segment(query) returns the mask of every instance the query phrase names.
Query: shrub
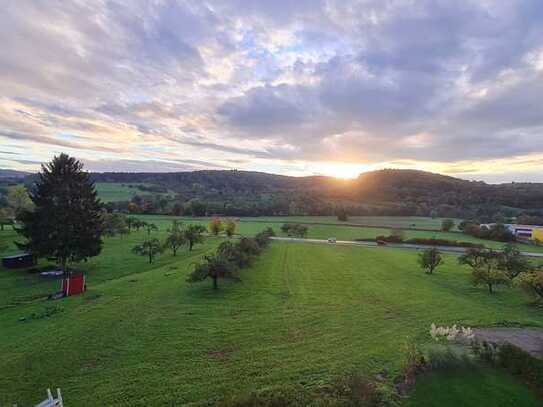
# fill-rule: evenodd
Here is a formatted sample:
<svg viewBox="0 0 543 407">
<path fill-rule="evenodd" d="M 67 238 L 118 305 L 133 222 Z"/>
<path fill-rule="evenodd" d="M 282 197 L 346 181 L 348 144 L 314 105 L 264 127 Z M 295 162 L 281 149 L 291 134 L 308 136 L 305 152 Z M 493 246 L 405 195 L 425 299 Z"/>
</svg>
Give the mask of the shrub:
<svg viewBox="0 0 543 407">
<path fill-rule="evenodd" d="M 275 233 L 271 227 L 269 227 L 258 233 L 255 237 L 255 239 L 259 246 L 262 248 L 268 245 L 271 237 L 275 236 Z"/>
<path fill-rule="evenodd" d="M 208 228 L 211 234 L 215 236 L 217 236 L 224 228 L 222 221 L 218 218 L 214 218 L 209 221 Z"/>
<path fill-rule="evenodd" d="M 341 207 L 336 210 L 336 212 L 337 220 L 340 221 L 344 222 L 348 221 L 348 215 L 346 210 L 342 207 Z"/>
<path fill-rule="evenodd" d="M 282 233 L 283 232 L 289 236 L 299 237 L 300 238 L 304 238 L 307 234 L 308 229 L 307 226 L 300 224 L 290 223 L 286 223 L 281 226 Z"/>
<path fill-rule="evenodd" d="M 485 341 L 481 342 L 472 342 L 472 350 L 475 355 L 482 361 L 486 363 L 493 364 L 495 363 L 497 356 L 498 347 L 491 343 Z"/>
<path fill-rule="evenodd" d="M 438 345 L 429 347 L 426 351 L 426 359 L 427 369 L 432 370 L 445 370 L 465 368 L 470 367 L 474 365 L 474 359 L 464 348 L 460 347 Z"/>
<path fill-rule="evenodd" d="M 505 344 L 498 347 L 497 358 L 497 365 L 508 370 L 511 373 L 521 377 L 541 392 L 543 392 L 543 360 L 538 359 L 521 349 L 511 344 Z"/>
<path fill-rule="evenodd" d="M 427 274 L 433 274 L 433 271 L 443 263 L 443 259 L 440 252 L 437 248 L 429 248 L 418 254 L 419 256 L 418 261 L 420 266 L 424 269 Z"/>
<path fill-rule="evenodd" d="M 382 235 L 375 237 L 376 242 L 377 241 L 383 241 L 389 243 L 403 243 L 403 238 L 399 236 L 393 235 L 386 236 Z"/>
<path fill-rule="evenodd" d="M 400 377 L 404 385 L 408 386 L 412 386 L 415 382 L 416 376 L 425 371 L 427 366 L 427 362 L 425 356 L 415 343 L 407 343 L 405 347 L 406 358 L 403 364 Z"/>
<path fill-rule="evenodd" d="M 484 246 L 480 244 L 469 242 L 457 241 L 444 239 L 428 238 L 413 238 L 405 241 L 405 243 L 421 245 L 438 246 L 456 247 L 475 248 L 479 248 L 483 250 Z"/>
<path fill-rule="evenodd" d="M 461 339 L 469 340 L 471 341 L 474 337 L 473 330 L 469 327 L 462 327 L 458 328 L 456 324 L 450 327 L 444 326 L 443 327 L 437 326 L 432 322 L 429 333 L 433 340 L 437 342 L 445 340 L 450 341 Z"/>
<path fill-rule="evenodd" d="M 235 222 L 231 219 L 229 219 L 225 221 L 225 231 L 228 237 L 232 237 L 235 233 L 237 226 L 236 222 Z"/>
<path fill-rule="evenodd" d="M 543 301 L 543 270 L 534 270 L 521 274 L 518 278 L 518 283 L 520 287 L 530 295 L 534 296 L 537 300 Z"/>
<path fill-rule="evenodd" d="M 474 353 L 483 361 L 492 365 L 503 368 L 512 374 L 518 376 L 529 384 L 541 394 L 543 394 L 543 360 L 538 359 L 521 349 L 511 344 L 496 345 L 491 343 L 483 342 L 474 346 Z"/>
<path fill-rule="evenodd" d="M 243 237 L 239 240 L 238 244 L 240 248 L 241 252 L 245 253 L 251 256 L 255 256 L 259 254 L 261 250 L 261 246 L 260 246 L 255 238 Z"/>
<path fill-rule="evenodd" d="M 471 222 L 469 223 L 464 223 L 458 226 L 464 233 L 483 239 L 505 242 L 512 242 L 516 240 L 516 238 L 514 234 L 502 224 L 500 223 L 495 224 L 488 227 L 480 227 L 480 225 Z"/>
</svg>

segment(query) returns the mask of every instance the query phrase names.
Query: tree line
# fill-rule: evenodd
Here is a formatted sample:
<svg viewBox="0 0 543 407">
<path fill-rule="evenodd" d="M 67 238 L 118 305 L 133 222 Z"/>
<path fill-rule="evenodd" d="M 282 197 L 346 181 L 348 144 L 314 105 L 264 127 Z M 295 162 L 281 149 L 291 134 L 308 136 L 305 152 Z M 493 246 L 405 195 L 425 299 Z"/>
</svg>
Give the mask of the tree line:
<svg viewBox="0 0 543 407">
<path fill-rule="evenodd" d="M 465 253 L 458 257 L 458 264 L 471 267 L 471 281 L 474 286 L 485 285 L 491 295 L 494 291 L 496 286 L 506 286 L 517 285 L 538 300 L 543 300 L 543 268 L 539 266 L 533 266 L 530 262 L 513 243 L 508 243 L 499 251 L 478 247 L 468 248 Z M 432 275 L 444 262 L 442 254 L 435 246 L 420 252 L 418 259 L 418 263 L 427 274 Z"/>
<path fill-rule="evenodd" d="M 213 288 L 218 290 L 218 280 L 222 278 L 233 279 L 239 279 L 237 272 L 241 269 L 248 267 L 256 256 L 257 257 L 268 244 L 271 237 L 275 235 L 273 229 L 266 228 L 254 237 L 243 237 L 236 242 L 228 241 L 222 242 L 214 254 L 205 256 L 194 268 L 192 272 L 186 280 L 191 283 L 203 281 L 209 278 L 212 280 Z"/>
</svg>

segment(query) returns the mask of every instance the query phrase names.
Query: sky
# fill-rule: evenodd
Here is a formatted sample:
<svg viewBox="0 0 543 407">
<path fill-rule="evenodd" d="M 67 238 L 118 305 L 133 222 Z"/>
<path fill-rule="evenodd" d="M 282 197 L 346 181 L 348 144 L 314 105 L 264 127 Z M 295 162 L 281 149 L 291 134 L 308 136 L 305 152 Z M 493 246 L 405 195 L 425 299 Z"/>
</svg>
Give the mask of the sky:
<svg viewBox="0 0 543 407">
<path fill-rule="evenodd" d="M 293 175 L 320 174 L 352 178 L 360 172 L 383 168 L 412 168 L 490 182 L 530 181 L 543 182 L 543 12 L 542 0 L 337 0 L 218 0 L 214 1 L 134 0 L 5 0 L 0 11 L 0 167 L 32 171 L 61 151 L 78 157 L 90 171 L 181 171 L 205 169 L 228 169 L 253 170 Z"/>
</svg>

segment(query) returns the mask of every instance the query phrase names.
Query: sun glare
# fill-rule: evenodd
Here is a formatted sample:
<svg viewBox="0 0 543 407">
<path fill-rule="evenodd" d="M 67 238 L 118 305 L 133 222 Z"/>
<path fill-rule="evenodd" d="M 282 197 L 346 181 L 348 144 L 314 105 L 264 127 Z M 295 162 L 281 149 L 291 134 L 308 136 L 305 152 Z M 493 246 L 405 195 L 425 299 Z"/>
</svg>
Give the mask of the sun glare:
<svg viewBox="0 0 543 407">
<path fill-rule="evenodd" d="M 356 164 L 331 163 L 322 165 L 319 172 L 326 175 L 338 178 L 347 179 L 352 179 L 358 177 L 359 174 L 368 170 L 368 167 L 364 165 Z"/>
</svg>

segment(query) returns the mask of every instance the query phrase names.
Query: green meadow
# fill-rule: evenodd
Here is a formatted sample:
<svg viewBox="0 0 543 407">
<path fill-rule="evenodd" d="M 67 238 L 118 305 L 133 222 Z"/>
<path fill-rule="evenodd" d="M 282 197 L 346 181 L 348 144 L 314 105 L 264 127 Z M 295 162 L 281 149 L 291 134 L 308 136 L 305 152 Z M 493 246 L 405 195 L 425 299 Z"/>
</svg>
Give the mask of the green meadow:
<svg viewBox="0 0 543 407">
<path fill-rule="evenodd" d="M 184 248 L 175 258 L 169 253 L 159 256 L 155 264 L 148 264 L 146 258 L 132 254 L 130 248 L 145 238 L 145 231 L 106 239 L 102 254 L 79 266 L 88 272 L 88 291 L 83 295 L 52 301 L 44 298 L 58 288 L 58 282 L 46 280 L 24 270 L 0 270 L 0 367 L 0 407 L 16 402 L 22 407 L 42 400 L 46 388 L 61 387 L 67 406 L 102 405 L 129 406 L 181 405 L 187 403 L 211 403 L 228 396 L 295 385 L 312 389 L 332 382 L 349 371 L 359 371 L 371 376 L 382 372 L 390 382 L 399 371 L 405 358 L 405 345 L 413 342 L 422 347 L 430 343 L 428 328 L 432 322 L 443 325 L 490 326 L 502 324 L 516 324 L 543 327 L 543 315 L 540 309 L 529 305 L 529 300 L 518 288 L 500 289 L 494 296 L 470 284 L 468 269 L 458 266 L 453 255 L 445 255 L 445 264 L 434 276 L 425 275 L 417 265 L 415 252 L 407 250 L 273 242 L 251 267 L 241 271 L 240 281 L 221 281 L 219 290 L 214 292 L 209 281 L 189 285 L 185 280 L 194 263 L 207 253 L 211 253 L 224 238 L 209 238 L 191 252 Z M 467 376 L 432 376 L 418 385 L 408 406 L 478 405 L 482 404 L 446 404 L 434 389 L 443 386 L 457 389 L 459 401 L 464 390 L 499 406 L 504 393 L 519 406 L 536 406 L 537 401 L 530 391 L 504 374 L 489 371 L 478 376 L 485 386 L 479 386 Z M 309 237 L 327 237 L 331 234 L 344 238 L 376 233 L 376 229 L 333 225 L 311 225 Z M 281 223 L 268 220 L 264 222 L 240 221 L 240 233 L 251 234 L 269 225 L 279 230 Z M 161 228 L 154 236 L 163 238 L 172 217 L 148 217 Z M 11 242 L 15 236 L 13 230 L 0 231 L 0 239 Z M 477 393 L 479 387 L 486 389 L 484 393 Z"/>
<path fill-rule="evenodd" d="M 260 218 L 240 218 L 237 231 L 241 235 L 253 235 L 267 227 L 271 227 L 278 236 L 284 236 L 281 231 L 281 225 L 287 222 L 296 222 L 305 224 L 308 228 L 307 238 L 322 239 L 333 237 L 339 240 L 372 239 L 377 236 L 390 234 L 392 228 L 385 225 L 390 224 L 392 217 L 364 217 L 367 219 L 371 219 L 376 226 L 348 225 L 342 224 L 333 218 L 327 219 L 321 219 L 330 217 L 262 217 Z M 406 239 L 415 238 L 435 238 L 476 243 L 482 244 L 490 248 L 499 249 L 503 247 L 504 243 L 481 239 L 458 232 L 443 232 L 436 230 L 415 230 L 405 227 L 404 234 Z M 206 226 L 211 218 L 174 217 L 166 215 L 138 215 L 138 217 L 158 225 L 165 230 L 174 218 L 186 223 L 198 223 Z M 521 250 L 529 252 L 543 252 L 543 246 L 531 245 L 522 243 L 517 245 Z M 422 218 L 405 217 L 400 217 L 397 223 L 408 224 Z M 436 220 L 427 217 L 427 225 Z"/>
<path fill-rule="evenodd" d="M 127 201 L 137 195 L 143 196 L 151 194 L 148 192 L 139 190 L 137 187 L 139 185 L 144 185 L 146 184 L 122 183 L 95 183 L 96 190 L 101 200 L 106 203 L 110 202 Z"/>
<path fill-rule="evenodd" d="M 441 225 L 444 218 L 436 218 L 409 216 L 349 216 L 347 221 L 339 221 L 336 216 L 292 216 L 284 217 L 279 216 L 275 217 L 253 217 L 244 218 L 245 221 L 263 221 L 270 220 L 274 222 L 298 222 L 306 224 L 314 224 L 319 223 L 323 224 L 367 226 L 389 228 L 414 229 L 424 229 L 438 231 L 441 229 Z M 461 220 L 459 219 L 453 219 L 457 225 Z M 455 227 L 453 230 L 457 230 Z"/>
</svg>

